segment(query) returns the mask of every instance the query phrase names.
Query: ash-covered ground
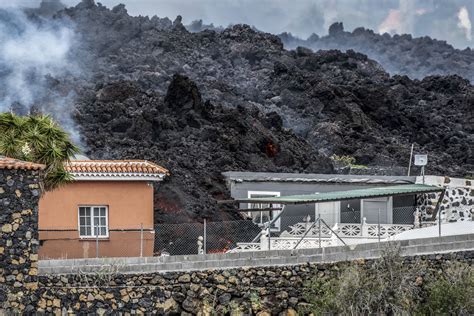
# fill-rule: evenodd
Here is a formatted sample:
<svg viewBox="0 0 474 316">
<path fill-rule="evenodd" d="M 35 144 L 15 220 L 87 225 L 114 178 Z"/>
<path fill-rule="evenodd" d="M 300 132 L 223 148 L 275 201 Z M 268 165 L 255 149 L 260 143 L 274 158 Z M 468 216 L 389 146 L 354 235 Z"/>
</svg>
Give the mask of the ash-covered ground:
<svg viewBox="0 0 474 316">
<path fill-rule="evenodd" d="M 72 91 L 76 97 L 74 118 L 78 123 L 86 154 L 95 159 L 147 159 L 157 162 L 170 170 L 172 176 L 158 187 L 156 198 L 156 219 L 160 222 L 180 222 L 208 215 L 217 220 L 233 217 L 216 206 L 215 199 L 227 198 L 228 193 L 220 173 L 228 170 L 245 171 L 306 172 L 324 173 L 335 172 L 329 158 L 332 154 L 353 156 L 361 164 L 393 168 L 408 165 L 410 145 L 415 142 L 416 152 L 429 153 L 428 173 L 462 176 L 474 169 L 474 144 L 473 127 L 474 89 L 468 80 L 456 75 L 428 77 L 422 80 L 412 80 L 405 76 L 390 76 L 379 64 L 360 53 L 350 50 L 345 53 L 335 50 L 313 52 L 302 47 L 288 52 L 278 36 L 256 31 L 246 25 L 237 25 L 218 32 L 208 30 L 194 33 L 187 32 L 179 17 L 173 22 L 168 19 L 129 16 L 124 5 L 108 9 L 89 0 L 85 0 L 77 6 L 57 12 L 52 19 L 71 22 L 79 39 L 73 50 L 75 60 L 83 70 L 82 75 L 52 78 L 48 89 L 68 95 Z"/>
</svg>

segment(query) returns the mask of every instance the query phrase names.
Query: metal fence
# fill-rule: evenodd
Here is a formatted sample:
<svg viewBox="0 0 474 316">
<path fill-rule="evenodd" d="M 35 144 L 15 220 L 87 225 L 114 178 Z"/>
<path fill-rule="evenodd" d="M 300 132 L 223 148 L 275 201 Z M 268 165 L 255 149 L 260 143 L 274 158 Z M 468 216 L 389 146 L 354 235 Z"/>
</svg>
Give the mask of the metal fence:
<svg viewBox="0 0 474 316">
<path fill-rule="evenodd" d="M 43 228 L 39 229 L 39 259 L 61 259 L 84 258 L 107 257 L 138 257 L 153 256 L 154 251 L 155 231 L 153 227 L 146 227 L 143 225 L 135 226 L 103 228 L 98 225 L 86 228 L 72 227 L 65 227 Z"/>
<path fill-rule="evenodd" d="M 243 220 L 216 222 L 205 221 L 196 223 L 170 224 L 155 225 L 155 255 L 176 255 L 222 253 L 243 250 L 263 250 L 262 239 L 265 239 L 266 249 L 290 247 L 300 238 L 307 239 L 304 243 L 309 247 L 321 244 L 321 242 L 313 243 L 307 241 L 316 237 L 325 239 L 323 244 L 328 245 L 327 241 L 331 237 L 340 240 L 340 244 L 349 239 L 348 243 L 355 242 L 355 239 L 377 240 L 385 239 L 401 232 L 414 228 L 415 207 L 393 208 L 393 216 L 389 218 L 380 216 L 374 221 L 368 222 L 363 218 L 357 222 L 353 216 L 351 221 L 344 222 L 341 214 L 342 223 L 335 224 L 323 218 L 321 222 L 322 226 L 320 235 L 317 227 L 311 227 L 312 223 L 318 222 L 315 213 L 297 216 L 282 216 L 270 225 L 270 234 L 268 234 L 268 224 L 255 223 L 250 220 Z M 355 218 L 361 218 L 360 212 Z"/>
<path fill-rule="evenodd" d="M 415 220 L 415 207 L 405 207 L 403 208 L 394 208 L 391 216 L 372 216 L 371 222 L 359 214 L 352 217 L 343 217 L 341 212 L 341 222 L 334 223 L 324 217 L 320 219 L 314 214 L 295 216 L 282 216 L 273 220 L 269 228 L 269 223 L 254 223 L 251 219 L 217 222 L 204 220 L 200 222 L 175 224 L 160 224 L 153 227 L 115 227 L 104 230 L 100 226 L 87 229 L 67 227 L 40 230 L 40 259 L 60 258 L 127 257 L 138 257 L 221 253 L 241 251 L 279 249 L 307 248 L 380 241 L 416 227 L 435 225 L 440 225 L 439 221 L 426 223 Z M 353 220 L 362 217 L 359 222 Z"/>
<path fill-rule="evenodd" d="M 163 224 L 155 226 L 155 255 L 179 255 L 192 254 L 215 253 L 224 253 L 237 246 L 237 242 L 250 242 L 260 233 L 261 228 L 250 220 L 244 220 L 212 222 L 203 219 L 203 222 L 194 223 L 172 224 Z"/>
</svg>

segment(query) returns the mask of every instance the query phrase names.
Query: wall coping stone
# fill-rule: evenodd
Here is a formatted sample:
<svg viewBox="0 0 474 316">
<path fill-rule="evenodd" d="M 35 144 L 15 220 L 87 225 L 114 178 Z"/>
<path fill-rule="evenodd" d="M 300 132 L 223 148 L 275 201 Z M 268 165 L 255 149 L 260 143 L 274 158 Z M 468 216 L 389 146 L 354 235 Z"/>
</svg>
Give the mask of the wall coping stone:
<svg viewBox="0 0 474 316">
<path fill-rule="evenodd" d="M 159 257 L 145 257 L 99 258 L 77 259 L 45 260 L 39 260 L 39 275 L 58 274 L 93 273 L 107 266 L 112 267 L 122 273 L 159 272 L 188 271 L 248 267 L 257 267 L 286 265 L 313 262 L 333 262 L 357 259 L 372 259 L 380 256 L 381 250 L 390 244 L 400 245 L 403 255 L 419 255 L 462 251 L 474 249 L 474 234 L 449 236 L 387 242 L 360 244 L 354 247 L 342 246 L 308 249 L 260 251 L 224 254 L 194 255 Z"/>
</svg>

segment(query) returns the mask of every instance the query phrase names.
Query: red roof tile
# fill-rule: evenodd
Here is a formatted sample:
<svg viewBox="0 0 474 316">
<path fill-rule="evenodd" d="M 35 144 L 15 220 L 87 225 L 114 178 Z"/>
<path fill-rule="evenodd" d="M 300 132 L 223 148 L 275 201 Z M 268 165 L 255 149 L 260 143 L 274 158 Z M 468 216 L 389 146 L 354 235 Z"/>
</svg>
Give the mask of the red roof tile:
<svg viewBox="0 0 474 316">
<path fill-rule="evenodd" d="M 113 174 L 128 173 L 136 175 L 153 175 L 160 174 L 169 175 L 169 171 L 166 169 L 154 163 L 143 160 L 73 160 L 65 164 L 65 170 L 74 174 L 87 174 L 94 173 L 101 174 L 99 173 Z"/>
<path fill-rule="evenodd" d="M 11 169 L 32 170 L 44 170 L 46 166 L 42 164 L 34 163 L 11 158 L 2 156 L 0 156 L 0 169 Z"/>
</svg>

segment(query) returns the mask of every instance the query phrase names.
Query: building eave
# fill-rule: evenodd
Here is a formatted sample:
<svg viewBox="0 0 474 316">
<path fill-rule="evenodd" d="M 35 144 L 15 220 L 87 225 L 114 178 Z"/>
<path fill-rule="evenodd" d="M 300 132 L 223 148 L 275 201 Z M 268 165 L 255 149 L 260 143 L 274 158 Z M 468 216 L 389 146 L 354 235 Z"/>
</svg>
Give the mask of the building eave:
<svg viewBox="0 0 474 316">
<path fill-rule="evenodd" d="M 166 175 L 164 174 L 146 174 L 124 173 L 71 173 L 75 181 L 154 181 L 156 182 L 163 181 Z"/>
<path fill-rule="evenodd" d="M 226 180 L 237 183 L 248 182 L 288 182 L 311 183 L 325 183 L 370 184 L 414 184 L 416 181 L 416 177 L 400 176 L 382 176 L 360 175 L 325 174 L 284 173 L 252 172 L 223 172 L 222 174 Z"/>
</svg>

